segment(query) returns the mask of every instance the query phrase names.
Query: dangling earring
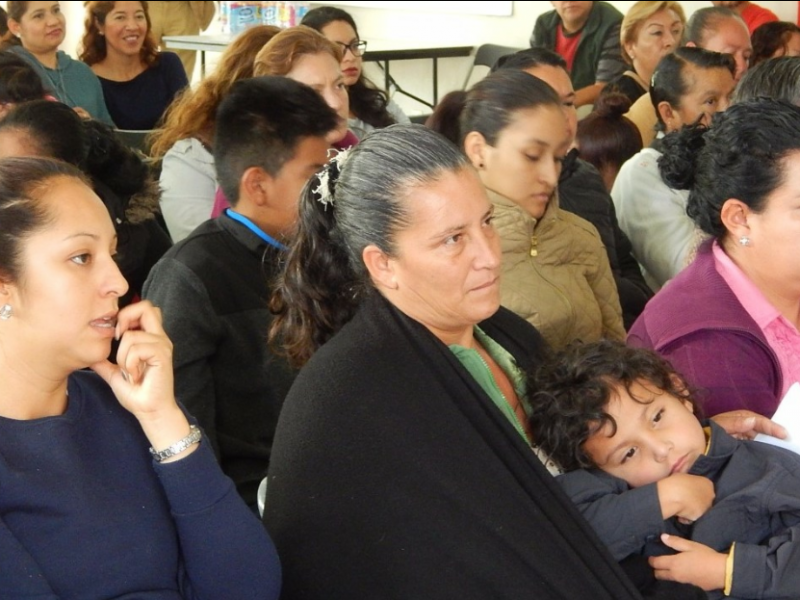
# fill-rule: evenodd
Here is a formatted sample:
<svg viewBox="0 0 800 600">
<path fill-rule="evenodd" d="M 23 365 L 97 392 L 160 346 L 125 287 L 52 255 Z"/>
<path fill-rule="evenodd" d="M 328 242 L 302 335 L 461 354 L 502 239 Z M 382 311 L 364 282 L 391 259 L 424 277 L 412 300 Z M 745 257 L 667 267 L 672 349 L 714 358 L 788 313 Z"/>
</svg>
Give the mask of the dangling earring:
<svg viewBox="0 0 800 600">
<path fill-rule="evenodd" d="M 751 241 L 749 237 L 747 236 L 741 236 L 739 239 L 739 243 L 740 245 L 745 247 L 750 245 Z"/>
<path fill-rule="evenodd" d="M 4 320 L 8 320 L 12 317 L 13 313 L 13 309 L 11 305 L 5 303 L 0 309 L 0 319 Z"/>
</svg>

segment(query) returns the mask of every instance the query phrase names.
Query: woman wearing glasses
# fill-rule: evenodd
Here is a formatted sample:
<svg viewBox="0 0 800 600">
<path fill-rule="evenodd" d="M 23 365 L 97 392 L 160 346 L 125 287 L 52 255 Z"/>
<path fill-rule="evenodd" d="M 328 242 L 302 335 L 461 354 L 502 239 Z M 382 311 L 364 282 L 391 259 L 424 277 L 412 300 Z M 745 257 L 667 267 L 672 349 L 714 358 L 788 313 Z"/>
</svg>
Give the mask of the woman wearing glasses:
<svg viewBox="0 0 800 600">
<path fill-rule="evenodd" d="M 331 6 L 322 6 L 311 10 L 303 17 L 301 24 L 315 29 L 340 47 L 343 53 L 341 64 L 342 73 L 349 92 L 350 108 L 349 128 L 361 139 L 369 132 L 396 123 L 410 123 L 409 119 L 398 105 L 393 102 L 385 91 L 377 88 L 363 73 L 363 55 L 366 51 L 367 41 L 360 40 L 355 22 L 350 14 L 342 9 Z"/>
</svg>

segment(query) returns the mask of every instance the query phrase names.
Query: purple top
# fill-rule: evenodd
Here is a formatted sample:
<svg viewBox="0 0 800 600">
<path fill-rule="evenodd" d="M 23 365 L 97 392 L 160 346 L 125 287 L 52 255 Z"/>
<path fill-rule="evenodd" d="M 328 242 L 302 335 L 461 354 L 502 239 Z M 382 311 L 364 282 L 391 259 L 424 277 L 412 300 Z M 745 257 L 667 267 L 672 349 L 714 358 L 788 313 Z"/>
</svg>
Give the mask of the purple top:
<svg viewBox="0 0 800 600">
<path fill-rule="evenodd" d="M 716 269 L 734 293 L 750 316 L 752 317 L 763 333 L 768 343 L 777 356 L 782 370 L 784 383 L 781 396 L 785 396 L 792 384 L 800 380 L 800 334 L 795 326 L 770 302 L 756 285 L 733 261 L 724 251 L 719 244 L 715 242 L 713 248 Z"/>
<path fill-rule="evenodd" d="M 778 358 L 759 327 L 717 271 L 712 252 L 712 240 L 700 246 L 696 259 L 656 294 L 629 331 L 628 342 L 634 346 L 650 348 L 669 359 L 675 369 L 685 377 L 690 384 L 702 391 L 699 397 L 705 416 L 710 417 L 729 410 L 748 409 L 769 417 L 773 415 L 782 396 L 783 378 Z"/>
</svg>

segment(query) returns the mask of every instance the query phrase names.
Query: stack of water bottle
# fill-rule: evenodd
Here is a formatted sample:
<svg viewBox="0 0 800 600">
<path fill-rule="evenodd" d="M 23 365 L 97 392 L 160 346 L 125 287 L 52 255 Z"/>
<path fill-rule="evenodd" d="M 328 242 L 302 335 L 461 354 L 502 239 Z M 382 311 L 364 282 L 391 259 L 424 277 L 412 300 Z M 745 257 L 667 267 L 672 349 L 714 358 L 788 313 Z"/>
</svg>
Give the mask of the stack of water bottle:
<svg viewBox="0 0 800 600">
<path fill-rule="evenodd" d="M 309 8 L 309 1 L 256 1 L 252 2 L 220 1 L 219 19 L 222 32 L 235 34 L 255 25 L 271 25 L 284 28 L 298 25 Z"/>
</svg>

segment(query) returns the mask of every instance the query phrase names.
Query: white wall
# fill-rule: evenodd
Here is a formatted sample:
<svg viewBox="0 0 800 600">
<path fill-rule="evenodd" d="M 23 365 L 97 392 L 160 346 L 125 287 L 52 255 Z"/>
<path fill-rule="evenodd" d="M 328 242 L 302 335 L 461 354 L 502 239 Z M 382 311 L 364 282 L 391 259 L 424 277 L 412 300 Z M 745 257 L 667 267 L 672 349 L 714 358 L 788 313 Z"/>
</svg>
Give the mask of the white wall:
<svg viewBox="0 0 800 600">
<path fill-rule="evenodd" d="M 485 42 L 523 48 L 528 46 L 534 22 L 539 15 L 551 9 L 550 1 L 515 1 L 512 16 L 486 16 L 482 15 L 427 12 L 423 13 L 393 9 L 388 10 L 350 6 L 346 7 L 358 24 L 362 39 L 405 39 L 419 41 L 434 41 L 446 44 L 480 45 Z M 431 96 L 432 61 L 417 60 L 392 63 L 391 68 L 393 76 L 403 88 L 414 94 L 427 99 Z M 440 60 L 439 81 L 439 95 L 462 86 L 471 65 L 469 57 Z M 68 24 L 68 34 L 62 49 L 74 55 L 81 36 L 83 24 L 83 3 L 79 1 L 61 1 Z M 759 4 L 770 9 L 785 20 L 795 21 L 797 16 L 797 2 L 760 0 Z M 410 115 L 427 112 L 427 108 L 398 94 L 396 99 Z M 682 2 L 688 16 L 700 7 L 711 6 L 710 2 L 698 0 L 687 0 Z M 375 64 L 367 64 L 367 73 L 377 82 L 384 81 Z M 636 0 L 619 0 L 611 3 L 624 13 Z M 214 32 L 217 27 L 215 22 L 208 31 Z M 209 55 L 209 64 L 213 63 L 214 56 Z"/>
</svg>

